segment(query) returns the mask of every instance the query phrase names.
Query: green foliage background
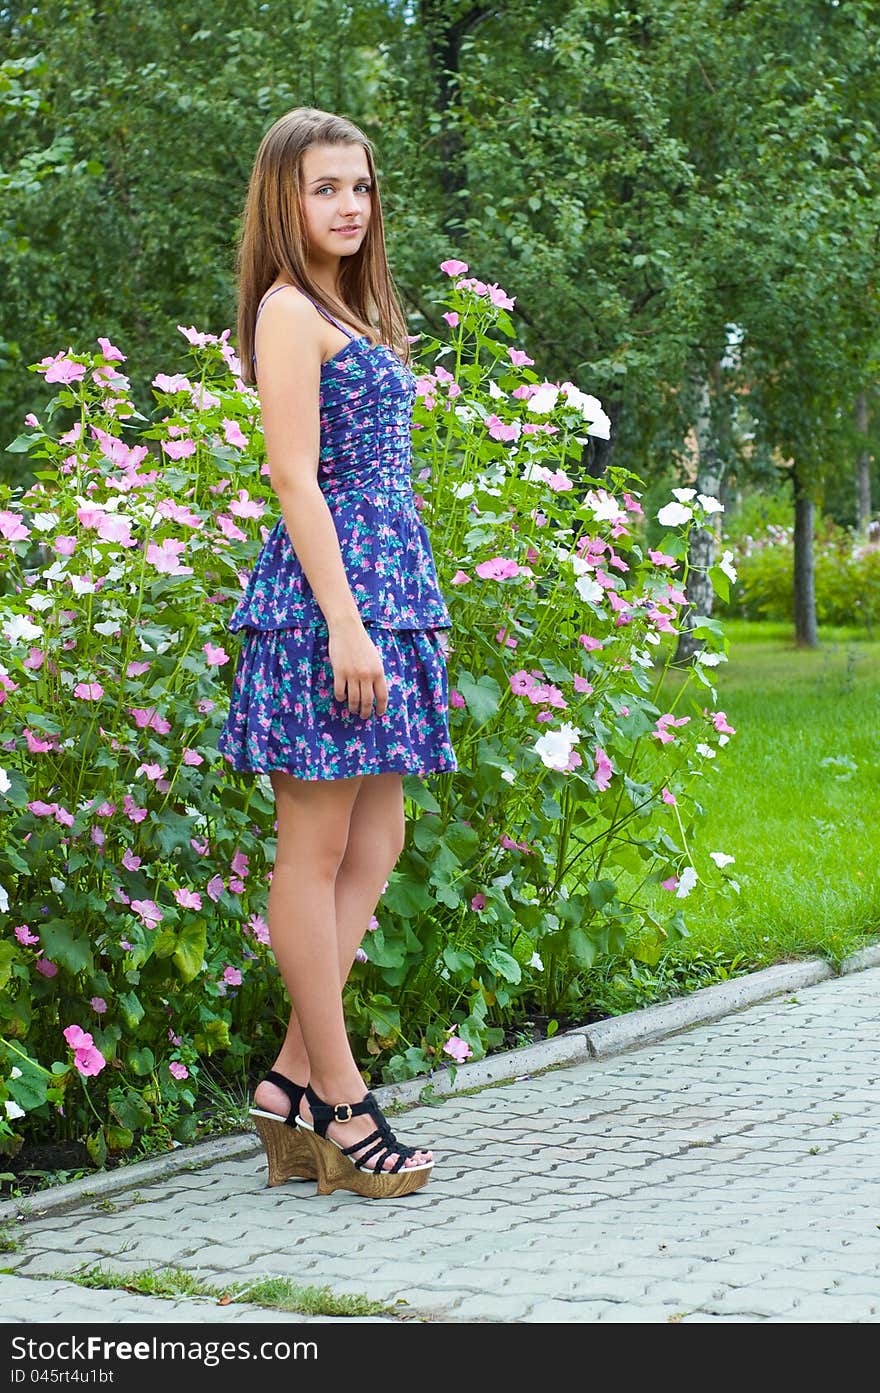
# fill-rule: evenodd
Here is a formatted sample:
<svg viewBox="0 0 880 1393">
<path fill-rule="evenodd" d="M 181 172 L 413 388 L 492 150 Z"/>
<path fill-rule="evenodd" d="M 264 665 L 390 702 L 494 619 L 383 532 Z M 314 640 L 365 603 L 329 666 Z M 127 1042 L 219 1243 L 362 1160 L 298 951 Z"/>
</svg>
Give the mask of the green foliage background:
<svg viewBox="0 0 880 1393">
<path fill-rule="evenodd" d="M 147 384 L 175 350 L 178 321 L 220 330 L 234 322 L 233 243 L 252 158 L 267 126 L 295 104 L 336 110 L 358 122 L 376 144 L 394 273 L 414 330 L 438 330 L 426 289 L 442 256 L 460 255 L 482 279 L 516 286 L 526 346 L 553 377 L 571 378 L 600 397 L 615 424 L 611 444 L 590 446 L 597 469 L 616 452 L 649 483 L 681 474 L 696 385 L 709 377 L 729 490 L 750 479 L 769 485 L 796 465 L 817 499 L 843 524 L 853 520 L 854 401 L 877 377 L 878 5 L 875 0 L 647 0 L 636 8 L 610 0 L 411 0 L 300 0 L 295 5 L 218 0 L 208 8 L 177 2 L 45 0 L 2 7 L 0 223 L 0 442 L 16 436 L 24 411 L 36 408 L 23 364 L 102 333 L 124 340 Z M 743 331 L 738 363 L 727 363 L 728 325 Z M 6 455 L 5 471 L 12 476 L 22 463 Z"/>
</svg>

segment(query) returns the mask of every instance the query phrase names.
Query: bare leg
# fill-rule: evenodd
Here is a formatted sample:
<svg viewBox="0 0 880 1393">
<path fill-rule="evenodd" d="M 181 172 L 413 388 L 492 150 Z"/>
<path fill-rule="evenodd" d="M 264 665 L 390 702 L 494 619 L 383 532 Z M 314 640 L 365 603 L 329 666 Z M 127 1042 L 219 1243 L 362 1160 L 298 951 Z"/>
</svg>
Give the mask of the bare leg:
<svg viewBox="0 0 880 1393">
<path fill-rule="evenodd" d="M 326 782 L 315 794 L 315 784 L 276 772 L 272 777 L 278 815 L 278 845 L 270 895 L 269 924 L 273 952 L 293 1003 L 290 1026 L 275 1067 L 298 1083 L 310 1079 L 318 1095 L 330 1101 L 359 1101 L 366 1088 L 351 1054 L 342 1013 L 341 990 L 384 885 L 402 849 L 404 830 L 401 776 L 389 774 Z M 370 1118 L 357 1118 L 341 1127 L 331 1126 L 329 1134 L 349 1146 L 374 1129 Z M 282 1114 L 286 1110 L 284 1098 L 272 1084 L 262 1082 L 254 1095 L 257 1105 Z M 408 1163 L 417 1165 L 431 1156 L 420 1152 Z M 301 1114 L 310 1117 L 306 1103 Z"/>
</svg>

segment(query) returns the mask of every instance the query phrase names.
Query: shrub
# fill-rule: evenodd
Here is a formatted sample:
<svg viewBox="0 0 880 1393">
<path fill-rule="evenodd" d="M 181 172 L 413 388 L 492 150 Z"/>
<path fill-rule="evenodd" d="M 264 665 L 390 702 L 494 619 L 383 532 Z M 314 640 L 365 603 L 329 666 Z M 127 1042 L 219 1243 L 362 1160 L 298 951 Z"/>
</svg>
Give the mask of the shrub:
<svg viewBox="0 0 880 1393">
<path fill-rule="evenodd" d="M 103 339 L 100 353 L 63 352 L 33 367 L 59 387 L 42 423 L 32 416 L 13 448 L 41 463 L 30 485 L 0 493 L 5 590 L 0 599 L 0 1036 L 0 1134 L 14 1151 L 24 1129 L 86 1139 L 93 1160 L 193 1136 L 199 1069 L 207 1057 L 248 1063 L 278 1042 L 286 1006 L 264 920 L 274 847 L 274 810 L 268 777 L 234 774 L 216 750 L 234 668 L 225 625 L 265 536 L 264 514 L 273 509 L 255 391 L 243 385 L 227 329 L 218 336 L 180 326 L 191 347 L 188 373 L 158 374 L 151 418 L 135 409 L 119 350 Z M 345 991 L 353 1043 L 367 1081 L 401 1079 L 492 1048 L 517 1009 L 573 1009 L 596 958 L 621 949 L 629 931 L 659 943 L 686 933 L 681 903 L 700 881 L 720 886 L 728 872 L 699 865 L 693 848 L 703 780 L 732 731 L 716 704 L 711 674 L 726 652 L 720 624 L 696 618 L 704 647 L 669 700 L 663 690 L 687 573 L 687 533 L 706 513 L 689 489 L 660 511 L 663 546 L 645 547 L 638 479 L 616 467 L 597 486 L 582 466 L 589 435 L 609 429 L 599 403 L 570 383 L 545 384 L 512 340 L 511 299 L 446 262 L 449 284 L 437 294 L 452 335 L 421 341 L 413 475 L 455 624 L 449 648 L 450 722 L 460 772 L 405 780 L 409 835 Z M 670 911 L 660 917 L 645 905 L 658 881 L 670 893 Z"/>
</svg>

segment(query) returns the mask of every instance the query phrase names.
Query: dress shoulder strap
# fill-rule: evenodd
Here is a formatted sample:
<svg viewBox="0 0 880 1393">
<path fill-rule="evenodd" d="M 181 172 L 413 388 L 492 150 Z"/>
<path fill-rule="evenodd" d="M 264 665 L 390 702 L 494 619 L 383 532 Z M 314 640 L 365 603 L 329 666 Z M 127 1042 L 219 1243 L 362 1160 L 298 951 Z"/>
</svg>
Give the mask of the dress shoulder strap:
<svg viewBox="0 0 880 1393">
<path fill-rule="evenodd" d="M 254 326 L 256 331 L 256 324 L 263 307 L 269 298 L 280 291 L 288 288 L 296 290 L 312 303 L 319 313 L 342 331 L 351 341 L 357 337 L 353 334 L 312 297 L 298 287 L 291 284 L 286 283 L 268 292 L 263 298 L 259 304 L 255 318 Z M 256 364 L 256 353 L 253 352 L 253 363 Z"/>
</svg>

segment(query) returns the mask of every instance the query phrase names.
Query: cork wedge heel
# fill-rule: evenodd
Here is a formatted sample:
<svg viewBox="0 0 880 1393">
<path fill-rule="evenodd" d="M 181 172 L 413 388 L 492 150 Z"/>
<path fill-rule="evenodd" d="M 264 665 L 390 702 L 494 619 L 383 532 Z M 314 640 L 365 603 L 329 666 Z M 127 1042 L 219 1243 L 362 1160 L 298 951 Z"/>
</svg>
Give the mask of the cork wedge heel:
<svg viewBox="0 0 880 1393">
<path fill-rule="evenodd" d="M 360 1103 L 328 1105 L 308 1086 L 305 1094 L 313 1115 L 313 1128 L 302 1127 L 303 1138 L 309 1147 L 317 1175 L 317 1194 L 328 1195 L 341 1188 L 368 1198 L 398 1198 L 415 1192 L 427 1183 L 435 1161 L 412 1166 L 405 1166 L 406 1159 L 416 1154 L 416 1149 L 398 1142 L 372 1093 L 368 1092 Z M 370 1115 L 377 1128 L 365 1138 L 349 1147 L 344 1147 L 325 1134 L 330 1123 L 342 1124 L 359 1115 Z M 397 1159 L 388 1170 L 383 1169 L 384 1162 L 394 1154 Z"/>
<path fill-rule="evenodd" d="M 292 1178 L 311 1180 L 316 1178 L 317 1170 L 311 1149 L 304 1137 L 298 1115 L 305 1088 L 292 1082 L 276 1071 L 270 1069 L 265 1076 L 265 1081 L 272 1083 L 284 1091 L 292 1104 L 285 1118 L 254 1106 L 248 1112 L 253 1119 L 267 1158 L 269 1187 L 281 1184 Z"/>
</svg>

